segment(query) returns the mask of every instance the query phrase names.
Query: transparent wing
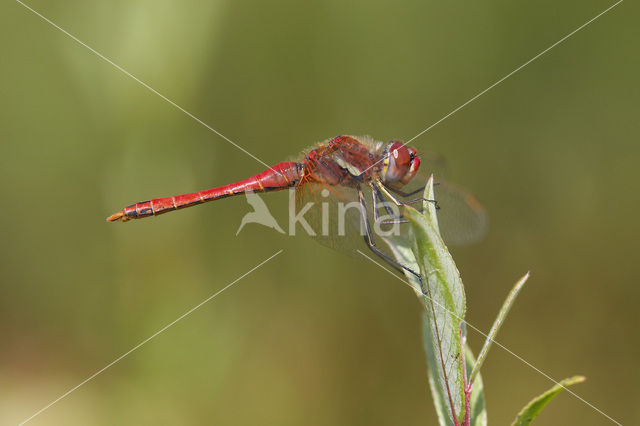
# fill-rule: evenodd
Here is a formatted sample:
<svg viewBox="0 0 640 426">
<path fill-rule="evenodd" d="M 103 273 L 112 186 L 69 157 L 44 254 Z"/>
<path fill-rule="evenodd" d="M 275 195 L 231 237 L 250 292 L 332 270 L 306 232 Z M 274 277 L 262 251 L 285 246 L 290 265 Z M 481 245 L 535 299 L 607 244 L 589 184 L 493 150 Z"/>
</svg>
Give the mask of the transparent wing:
<svg viewBox="0 0 640 426">
<path fill-rule="evenodd" d="M 362 223 L 362 212 L 356 189 L 342 186 L 333 186 L 316 183 L 306 183 L 296 188 L 296 234 L 302 233 L 310 236 L 323 245 L 359 257 L 356 250 L 367 250 L 364 241 L 365 230 Z"/>
<path fill-rule="evenodd" d="M 486 211 L 476 198 L 463 188 L 456 185 L 444 182 L 440 182 L 434 189 L 435 197 L 439 207 L 437 214 L 441 234 L 446 244 L 455 245 L 462 245 L 476 243 L 480 241 L 485 237 L 488 227 L 488 223 Z"/>
<path fill-rule="evenodd" d="M 451 245 L 464 245 L 478 242 L 485 237 L 488 223 L 486 212 L 479 201 L 466 189 L 458 185 L 450 183 L 434 175 L 436 183 L 434 189 L 435 196 L 439 209 L 437 213 L 441 234 L 446 244 Z M 428 175 L 420 173 L 407 185 L 399 192 L 395 194 L 401 202 L 410 202 L 423 196 L 424 188 L 428 179 Z M 418 208 L 421 203 L 414 203 L 414 207 Z"/>
</svg>

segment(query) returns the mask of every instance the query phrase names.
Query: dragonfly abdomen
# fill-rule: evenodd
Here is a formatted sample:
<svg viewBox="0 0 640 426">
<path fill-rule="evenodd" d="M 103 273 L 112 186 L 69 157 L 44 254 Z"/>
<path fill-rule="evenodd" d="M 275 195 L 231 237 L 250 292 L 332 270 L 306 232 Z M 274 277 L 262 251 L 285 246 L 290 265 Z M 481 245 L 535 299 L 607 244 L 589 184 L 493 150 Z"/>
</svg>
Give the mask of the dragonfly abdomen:
<svg viewBox="0 0 640 426">
<path fill-rule="evenodd" d="M 302 164 L 294 162 L 282 162 L 263 172 L 246 179 L 227 185 L 202 191 L 174 196 L 154 199 L 130 205 L 118 212 L 108 217 L 106 221 L 125 221 L 157 215 L 203 203 L 248 192 L 267 192 L 285 189 L 296 185 L 302 174 Z"/>
</svg>

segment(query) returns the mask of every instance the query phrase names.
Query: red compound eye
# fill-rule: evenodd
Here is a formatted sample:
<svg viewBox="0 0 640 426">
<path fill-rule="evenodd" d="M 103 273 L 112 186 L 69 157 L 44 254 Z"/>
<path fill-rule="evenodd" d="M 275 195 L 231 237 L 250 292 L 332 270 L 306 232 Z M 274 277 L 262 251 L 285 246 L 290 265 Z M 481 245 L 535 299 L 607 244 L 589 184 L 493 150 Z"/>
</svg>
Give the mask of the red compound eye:
<svg viewBox="0 0 640 426">
<path fill-rule="evenodd" d="M 400 142 L 397 141 L 392 143 L 390 147 L 390 157 L 392 157 L 394 162 L 396 166 L 400 167 L 407 166 L 411 163 L 411 155 L 410 150 L 406 147 Z"/>
<path fill-rule="evenodd" d="M 412 147 L 407 147 L 402 143 L 398 141 L 391 141 L 387 146 L 387 155 L 388 159 L 384 177 L 384 182 L 389 185 L 399 188 L 407 184 L 415 176 L 421 162 L 417 156 L 417 151 Z"/>
</svg>

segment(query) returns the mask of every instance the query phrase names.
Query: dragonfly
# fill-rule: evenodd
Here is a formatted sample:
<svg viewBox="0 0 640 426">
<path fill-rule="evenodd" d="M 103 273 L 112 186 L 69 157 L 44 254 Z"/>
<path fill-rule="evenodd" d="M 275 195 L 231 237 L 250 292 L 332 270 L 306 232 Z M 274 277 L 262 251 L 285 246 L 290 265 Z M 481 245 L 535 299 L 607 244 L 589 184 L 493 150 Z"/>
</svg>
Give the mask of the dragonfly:
<svg viewBox="0 0 640 426">
<path fill-rule="evenodd" d="M 343 135 L 326 140 L 307 152 L 301 160 L 281 162 L 258 174 L 236 182 L 206 190 L 174 196 L 153 199 L 132 204 L 107 218 L 109 222 L 126 221 L 154 216 L 211 201 L 252 192 L 263 193 L 295 188 L 296 211 L 303 213 L 308 205 L 319 205 L 326 200 L 342 203 L 344 213 L 344 203 L 348 202 L 357 208 L 345 214 L 347 219 L 342 218 L 342 227 L 331 226 L 331 232 L 319 234 L 318 241 L 335 248 L 351 246 L 344 242 L 357 240 L 398 271 L 411 274 L 422 282 L 420 274 L 404 264 L 379 246 L 378 237 L 383 234 L 383 226 L 399 226 L 402 232 L 407 233 L 401 226 L 408 221 L 402 216 L 401 207 L 432 201 L 440 209 L 439 218 L 440 226 L 446 241 L 457 243 L 478 240 L 483 236 L 486 222 L 484 210 L 478 201 L 464 189 L 448 184 L 440 183 L 437 187 L 436 200 L 426 200 L 422 195 L 426 181 L 425 174 L 420 174 L 421 158 L 416 149 L 396 140 L 384 143 L 367 136 L 351 136 Z M 310 210 L 311 222 L 323 224 L 323 231 L 328 227 L 324 207 Z M 331 216 L 330 221 L 335 222 L 335 216 Z"/>
</svg>

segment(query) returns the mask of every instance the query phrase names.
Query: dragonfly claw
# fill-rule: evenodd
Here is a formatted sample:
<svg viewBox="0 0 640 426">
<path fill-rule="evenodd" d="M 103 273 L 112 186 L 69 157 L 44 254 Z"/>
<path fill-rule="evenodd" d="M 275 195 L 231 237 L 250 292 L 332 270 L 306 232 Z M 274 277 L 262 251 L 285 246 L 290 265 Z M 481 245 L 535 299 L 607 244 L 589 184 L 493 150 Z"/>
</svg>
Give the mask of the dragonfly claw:
<svg viewBox="0 0 640 426">
<path fill-rule="evenodd" d="M 128 220 L 129 219 L 125 216 L 123 211 L 120 211 L 106 218 L 106 221 L 111 222 L 121 221 L 124 222 Z"/>
</svg>

